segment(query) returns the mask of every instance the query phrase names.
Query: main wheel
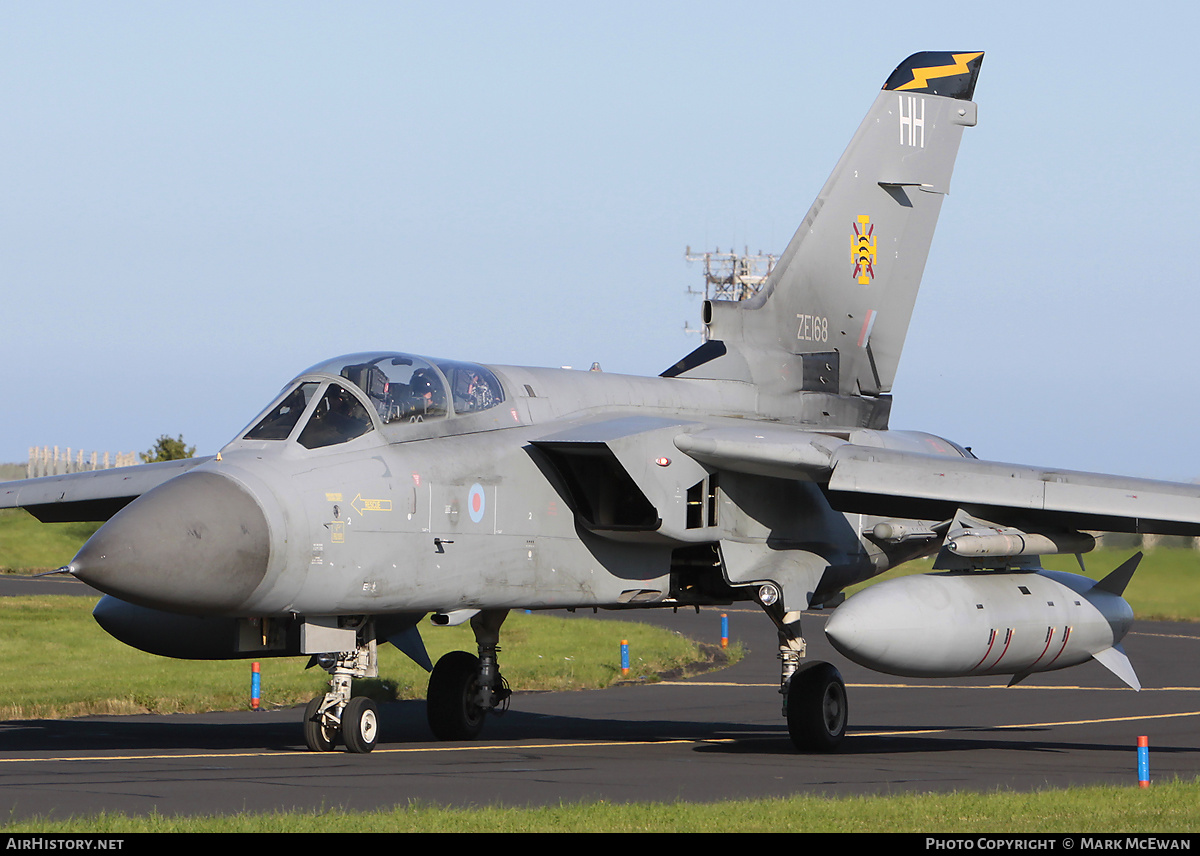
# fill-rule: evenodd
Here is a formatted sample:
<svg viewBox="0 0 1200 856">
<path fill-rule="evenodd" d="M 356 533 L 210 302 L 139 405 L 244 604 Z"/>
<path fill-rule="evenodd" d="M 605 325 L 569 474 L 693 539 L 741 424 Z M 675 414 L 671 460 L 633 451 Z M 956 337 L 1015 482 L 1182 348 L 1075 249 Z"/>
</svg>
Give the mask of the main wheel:
<svg viewBox="0 0 1200 856">
<path fill-rule="evenodd" d="M 352 697 L 342 712 L 342 737 L 348 751 L 352 753 L 368 753 L 374 749 L 377 743 L 379 734 L 379 723 L 377 707 L 373 700 L 363 697 Z"/>
<path fill-rule="evenodd" d="M 845 685 L 836 667 L 826 662 L 816 661 L 797 670 L 790 679 L 787 692 L 787 720 L 789 733 L 796 748 L 805 751 L 829 752 L 835 750 L 845 735 L 848 709 Z"/>
<path fill-rule="evenodd" d="M 332 751 L 335 745 L 337 733 L 336 726 L 327 725 L 324 721 L 324 717 L 319 716 L 318 712 L 324 700 L 324 696 L 318 696 L 310 701 L 306 706 L 304 718 L 304 733 L 306 745 L 310 750 L 323 752 Z"/>
<path fill-rule="evenodd" d="M 486 711 L 474 701 L 478 688 L 479 658 L 467 652 L 456 651 L 448 653 L 439 659 L 431 674 L 427 694 L 427 718 L 434 735 L 441 740 L 471 740 L 476 738 L 482 729 Z"/>
</svg>

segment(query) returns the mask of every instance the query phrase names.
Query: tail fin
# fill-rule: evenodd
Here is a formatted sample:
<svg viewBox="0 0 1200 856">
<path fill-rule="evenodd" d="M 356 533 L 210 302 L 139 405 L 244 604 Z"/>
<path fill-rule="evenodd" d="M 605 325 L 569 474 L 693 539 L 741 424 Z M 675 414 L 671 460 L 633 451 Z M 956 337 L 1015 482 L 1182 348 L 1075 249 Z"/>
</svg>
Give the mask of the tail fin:
<svg viewBox="0 0 1200 856">
<path fill-rule="evenodd" d="M 699 352 L 668 372 L 681 376 L 738 377 L 758 383 L 769 396 L 808 390 L 851 396 L 877 396 L 891 389 L 943 197 L 947 192 L 963 128 L 976 124 L 976 105 L 970 101 L 982 62 L 983 52 L 924 52 L 909 57 L 892 74 L 758 296 L 743 302 L 711 301 L 705 305 L 709 356 L 720 357 L 703 367 Z M 728 354 L 712 344 L 722 342 Z"/>
</svg>

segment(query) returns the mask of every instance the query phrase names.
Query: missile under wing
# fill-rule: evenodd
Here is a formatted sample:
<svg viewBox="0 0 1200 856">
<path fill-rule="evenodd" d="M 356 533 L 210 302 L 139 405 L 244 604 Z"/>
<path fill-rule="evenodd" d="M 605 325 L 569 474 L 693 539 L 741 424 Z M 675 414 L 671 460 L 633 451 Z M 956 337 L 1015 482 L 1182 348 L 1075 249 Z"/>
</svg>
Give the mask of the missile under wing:
<svg viewBox="0 0 1200 856">
<path fill-rule="evenodd" d="M 980 461 L 952 440 L 889 428 L 890 393 L 931 241 L 964 130 L 977 122 L 973 95 L 983 57 L 979 52 L 929 52 L 910 56 L 891 74 L 759 295 L 745 302 L 705 302 L 706 342 L 655 378 L 481 364 L 394 351 L 353 354 L 322 362 L 301 373 L 213 459 L 0 485 L 0 506 L 25 506 L 44 519 L 110 518 L 66 568 L 106 593 L 94 616 L 114 636 L 154 654 L 199 659 L 307 655 L 330 673 L 330 688 L 305 709 L 305 739 L 313 750 L 370 751 L 380 737 L 374 704 L 351 695 L 352 680 L 374 674 L 376 644 L 390 641 L 431 670 L 428 695 L 429 727 L 443 740 L 477 736 L 487 713 L 509 705 L 512 693 L 499 668 L 502 623 L 510 609 L 654 608 L 747 602 L 759 605 L 778 630 L 784 714 L 797 747 L 836 748 L 849 722 L 845 686 L 833 664 L 808 662 L 800 615 L 807 607 L 838 606 L 829 632 L 842 652 L 877 669 L 922 674 L 1027 674 L 1095 658 L 1137 685 L 1119 644 L 1132 616 L 1120 595 L 1137 561 L 1098 582 L 1040 570 L 1040 554 L 1090 550 L 1090 530 L 1200 534 L 1200 489 L 1191 486 Z M 416 625 L 427 615 L 437 624 L 471 623 L 477 647 L 430 663 Z M 883 585 L 842 603 L 845 588 L 922 556 L 935 556 L 941 574 Z M 913 641 L 913 622 L 936 625 L 957 659 Z"/>
</svg>

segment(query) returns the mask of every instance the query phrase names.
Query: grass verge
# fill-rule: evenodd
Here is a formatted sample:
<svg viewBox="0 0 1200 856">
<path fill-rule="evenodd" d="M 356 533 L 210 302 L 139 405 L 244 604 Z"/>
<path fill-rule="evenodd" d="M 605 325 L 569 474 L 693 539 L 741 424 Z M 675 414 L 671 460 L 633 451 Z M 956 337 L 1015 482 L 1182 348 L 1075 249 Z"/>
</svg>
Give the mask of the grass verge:
<svg viewBox="0 0 1200 856">
<path fill-rule="evenodd" d="M 0 719 L 57 718 L 93 714 L 163 713 L 242 709 L 249 703 L 249 661 L 184 661 L 154 656 L 128 647 L 107 635 L 91 618 L 92 601 L 79 597 L 42 596 L 0 598 L 0 627 L 4 628 L 6 657 L 0 658 L 0 685 L 8 687 Z M 602 688 L 622 680 L 655 680 L 662 672 L 709 670 L 741 657 L 740 646 L 724 652 L 661 629 L 637 622 L 581 621 L 555 616 L 516 612 L 504 624 L 503 672 L 512 685 L 524 691 Z M 261 660 L 263 706 L 290 706 L 304 702 L 327 688 L 327 674 L 319 669 L 304 670 L 308 658 L 277 658 Z M 428 675 L 389 644 L 379 647 L 380 679 L 360 682 L 357 690 L 383 701 L 424 697 Z M 468 625 L 443 629 L 424 624 L 421 631 L 433 661 L 449 650 L 474 650 L 475 644 Z M 620 640 L 630 641 L 631 671 L 627 677 L 620 674 Z M 28 663 L 38 663 L 38 680 L 29 680 Z"/>
<path fill-rule="evenodd" d="M 601 802 L 533 808 L 479 807 L 452 809 L 417 804 L 370 812 L 350 812 L 339 809 L 210 817 L 98 815 L 60 821 L 38 818 L 2 825 L 5 832 L 71 833 L 208 832 L 417 832 L 826 832 L 991 833 L 995 832 L 1088 833 L 1191 833 L 1195 828 L 1200 782 L 1169 781 L 1146 788 L 1105 786 L 1021 793 L 989 793 L 914 794 L 830 799 L 814 796 L 721 802 L 713 804 L 665 803 L 618 804 Z"/>
<path fill-rule="evenodd" d="M 1200 553 L 1189 548 L 1163 547 L 1146 552 L 1124 595 L 1138 620 L 1200 621 Z M 1098 580 L 1106 575 L 1140 549 L 1133 546 L 1128 548 L 1100 548 L 1084 556 L 1088 576 Z M 933 558 L 928 558 L 908 563 L 873 580 L 847 589 L 847 597 L 868 586 L 904 575 L 931 572 Z M 1043 567 L 1052 570 L 1081 573 L 1074 555 L 1041 556 Z"/>
<path fill-rule="evenodd" d="M 7 573 L 16 572 L 29 573 L 55 569 L 68 563 L 82 545 L 99 527 L 101 523 L 41 523 L 23 509 L 0 509 L 0 572 Z"/>
</svg>

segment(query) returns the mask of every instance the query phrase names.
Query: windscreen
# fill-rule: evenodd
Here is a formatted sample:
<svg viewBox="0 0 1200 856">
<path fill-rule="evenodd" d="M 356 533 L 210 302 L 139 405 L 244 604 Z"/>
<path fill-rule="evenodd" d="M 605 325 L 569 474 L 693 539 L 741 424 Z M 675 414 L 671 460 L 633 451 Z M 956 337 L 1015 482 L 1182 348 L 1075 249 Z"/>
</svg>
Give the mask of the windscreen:
<svg viewBox="0 0 1200 856">
<path fill-rule="evenodd" d="M 243 438 L 251 440 L 284 440 L 289 436 L 308 404 L 319 384 L 315 382 L 307 382 L 301 384 L 284 397 L 282 401 L 255 425 Z"/>
<path fill-rule="evenodd" d="M 373 430 L 374 426 L 366 409 L 348 390 L 336 383 L 330 383 L 298 438 L 299 443 L 309 449 L 320 448 L 346 442 Z"/>
</svg>

